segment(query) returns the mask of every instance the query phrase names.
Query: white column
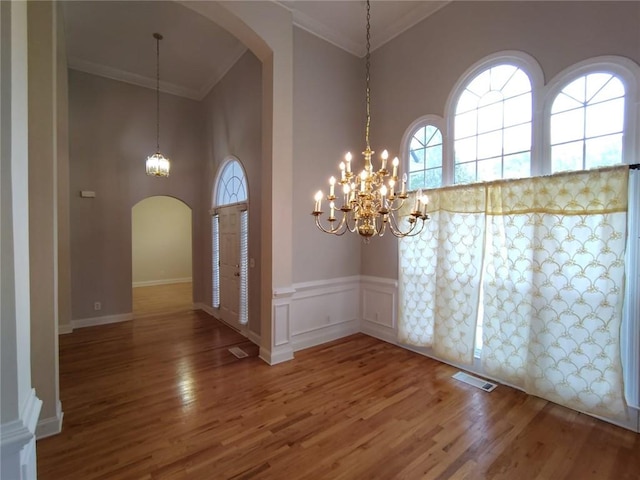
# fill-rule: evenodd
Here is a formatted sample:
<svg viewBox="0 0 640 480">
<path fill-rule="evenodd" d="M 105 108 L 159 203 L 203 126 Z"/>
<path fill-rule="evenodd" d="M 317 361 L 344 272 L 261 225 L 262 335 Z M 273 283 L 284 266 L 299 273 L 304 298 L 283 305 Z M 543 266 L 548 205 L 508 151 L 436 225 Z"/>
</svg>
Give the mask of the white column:
<svg viewBox="0 0 640 480">
<path fill-rule="evenodd" d="M 0 2 L 0 175 L 1 185 L 0 218 L 2 227 L 0 231 L 0 339 L 1 365 L 0 388 L 0 475 L 3 480 L 36 479 L 35 429 L 42 402 L 37 398 L 31 386 L 30 339 L 29 242 L 28 207 L 28 111 L 27 86 L 27 2 Z"/>
</svg>

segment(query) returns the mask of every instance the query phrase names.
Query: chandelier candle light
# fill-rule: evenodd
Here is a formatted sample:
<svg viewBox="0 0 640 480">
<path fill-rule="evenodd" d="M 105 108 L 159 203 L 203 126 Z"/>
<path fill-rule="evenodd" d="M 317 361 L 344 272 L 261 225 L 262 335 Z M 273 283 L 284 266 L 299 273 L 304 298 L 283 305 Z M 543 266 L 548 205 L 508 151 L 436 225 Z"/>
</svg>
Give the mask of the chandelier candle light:
<svg viewBox="0 0 640 480">
<path fill-rule="evenodd" d="M 160 33 L 154 33 L 153 36 L 156 40 L 156 122 L 156 153 L 146 158 L 146 174 L 150 176 L 163 177 L 168 177 L 170 169 L 170 161 L 160 153 L 159 142 L 159 129 L 160 117 L 159 106 L 160 102 L 159 97 L 159 87 L 160 77 L 159 73 L 160 69 L 159 64 L 159 42 L 164 38 Z"/>
<path fill-rule="evenodd" d="M 402 175 L 402 182 L 400 187 L 398 173 L 399 161 L 397 157 L 393 159 L 391 173 L 387 169 L 388 151 L 384 150 L 381 155 L 380 169 L 375 172 L 372 163 L 372 152 L 369 141 L 370 119 L 370 4 L 367 0 L 366 49 L 366 116 L 364 162 L 364 168 L 357 177 L 352 171 L 352 156 L 350 152 L 346 154 L 345 161 L 340 163 L 340 180 L 332 176 L 329 180 L 329 193 L 326 197 L 330 210 L 327 227 L 321 224 L 323 192 L 319 190 L 315 196 L 314 216 L 317 227 L 323 232 L 336 235 L 342 235 L 347 231 L 359 234 L 367 241 L 373 236 L 383 236 L 388 226 L 393 235 L 400 238 L 419 234 L 429 216 L 426 212 L 428 200 L 421 190 L 417 192 L 415 204 L 406 218 L 406 225 L 401 225 L 396 216 L 400 217 L 400 210 L 408 197 L 406 189 L 407 174 Z M 343 213 L 340 219 L 336 219 L 336 183 L 342 191 L 341 205 L 338 209 Z"/>
</svg>

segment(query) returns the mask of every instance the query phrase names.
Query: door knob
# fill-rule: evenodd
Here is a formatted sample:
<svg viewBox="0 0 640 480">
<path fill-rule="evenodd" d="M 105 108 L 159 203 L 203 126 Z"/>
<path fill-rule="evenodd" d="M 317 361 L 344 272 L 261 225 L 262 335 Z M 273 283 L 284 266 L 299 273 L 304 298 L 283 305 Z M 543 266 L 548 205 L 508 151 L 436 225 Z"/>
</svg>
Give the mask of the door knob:
<svg viewBox="0 0 640 480">
<path fill-rule="evenodd" d="M 233 274 L 235 275 L 233 276 L 235 276 L 239 277 L 240 275 L 241 274 L 237 272 Z"/>
</svg>

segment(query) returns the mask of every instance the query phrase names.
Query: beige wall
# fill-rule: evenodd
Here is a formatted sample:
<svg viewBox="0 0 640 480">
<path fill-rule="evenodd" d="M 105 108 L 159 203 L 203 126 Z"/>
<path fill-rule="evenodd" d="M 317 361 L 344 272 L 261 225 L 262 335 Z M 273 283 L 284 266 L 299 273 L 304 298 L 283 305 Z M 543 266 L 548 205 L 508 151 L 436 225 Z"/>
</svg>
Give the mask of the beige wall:
<svg viewBox="0 0 640 480">
<path fill-rule="evenodd" d="M 542 68 L 547 82 L 562 70 L 590 57 L 605 55 L 622 55 L 640 63 L 640 2 L 453 2 L 373 53 L 372 58 L 373 124 L 372 139 L 398 150 L 404 130 L 416 119 L 427 114 L 443 115 L 447 99 L 455 83 L 468 68 L 481 59 L 493 53 L 506 50 L 519 50 L 533 56 Z M 376 240 L 362 250 L 362 274 L 397 279 L 397 242 L 392 238 L 385 238 L 380 241 Z M 375 15 L 375 3 L 371 11 Z"/>
<path fill-rule="evenodd" d="M 56 72 L 57 77 L 56 92 L 57 124 L 56 138 L 57 146 L 57 202 L 58 228 L 57 232 L 58 278 L 58 331 L 71 331 L 71 287 L 70 254 L 69 184 L 69 142 L 68 119 L 68 77 L 66 49 L 62 11 L 62 4 L 57 4 L 57 32 L 56 59 L 57 63 Z"/>
<path fill-rule="evenodd" d="M 293 212 L 294 235 L 293 240 L 293 283 L 358 275 L 360 267 L 360 240 L 352 235 L 338 237 L 326 234 L 317 229 L 310 213 L 313 209 L 313 197 L 319 189 L 328 194 L 328 180 L 331 175 L 339 176 L 338 166 L 349 149 L 354 156 L 354 170 L 363 167 L 364 133 L 365 124 L 364 81 L 365 74 L 363 61 L 303 30 L 294 28 L 294 117 Z"/>
<path fill-rule="evenodd" d="M 70 189 L 72 319 L 80 319 L 132 312 L 131 209 L 139 201 L 150 196 L 167 195 L 179 199 L 192 208 L 195 220 L 202 218 L 200 181 L 204 154 L 202 106 L 198 102 L 166 94 L 160 94 L 160 150 L 172 160 L 171 176 L 167 178 L 148 177 L 144 172 L 145 158 L 155 150 L 155 91 L 71 70 L 69 76 Z M 80 190 L 95 191 L 95 198 L 80 198 Z M 203 227 L 195 221 L 192 234 L 197 237 Z M 95 301 L 102 302 L 102 311 L 95 311 L 93 307 Z M 193 253 L 196 259 L 201 255 L 197 245 Z M 195 270 L 194 281 L 203 277 Z M 196 263 L 196 269 L 206 268 L 202 263 Z"/>
<path fill-rule="evenodd" d="M 209 229 L 198 240 L 204 253 L 202 258 L 203 264 L 208 267 L 200 284 L 205 288 L 198 293 L 207 305 L 211 305 L 211 217 L 208 211 L 213 205 L 212 198 L 214 184 L 219 168 L 227 157 L 234 156 L 241 162 L 247 175 L 249 203 L 249 258 L 255 259 L 255 267 L 249 269 L 249 329 L 256 333 L 260 333 L 260 303 L 263 292 L 261 285 L 261 241 L 260 237 L 262 216 L 262 84 L 262 65 L 252 52 L 247 52 L 230 70 L 224 78 L 217 84 L 203 101 L 206 114 L 206 134 L 207 150 L 206 173 L 203 177 L 202 194 L 203 215 L 199 221 Z"/>
<path fill-rule="evenodd" d="M 58 319 L 57 210 L 57 163 L 56 58 L 56 13 L 55 4 L 48 2 L 28 2 L 29 131 L 29 241 L 31 304 L 31 350 L 32 382 L 43 403 L 38 431 L 39 435 L 59 432 L 61 417 L 61 407 L 59 399 L 58 360 L 58 338 L 57 325 Z"/>
<path fill-rule="evenodd" d="M 153 196 L 145 199 L 136 204 L 132 209 L 132 276 L 133 286 L 140 286 L 167 283 L 174 281 L 183 281 L 192 277 L 192 228 L 191 209 L 182 202 L 171 197 L 163 196 Z"/>
</svg>

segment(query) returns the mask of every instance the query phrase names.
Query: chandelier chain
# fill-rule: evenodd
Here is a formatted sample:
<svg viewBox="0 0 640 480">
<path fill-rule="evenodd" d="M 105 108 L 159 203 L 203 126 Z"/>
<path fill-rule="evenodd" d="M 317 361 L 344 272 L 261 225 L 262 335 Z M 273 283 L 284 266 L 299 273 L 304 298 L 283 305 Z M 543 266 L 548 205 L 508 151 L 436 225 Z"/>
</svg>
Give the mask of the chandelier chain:
<svg viewBox="0 0 640 480">
<path fill-rule="evenodd" d="M 372 162 L 373 152 L 370 147 L 371 99 L 370 77 L 371 57 L 371 23 L 370 0 L 366 0 L 366 54 L 365 58 L 366 74 L 366 115 L 365 138 L 366 148 L 362 153 L 364 157 L 364 167 L 359 174 L 352 170 L 352 156 L 349 151 L 345 156 L 345 161 L 339 164 L 340 174 L 338 178 L 331 176 L 329 180 L 329 194 L 325 197 L 321 189 L 314 197 L 315 205 L 312 214 L 315 218 L 316 225 L 322 232 L 340 236 L 347 232 L 358 233 L 367 244 L 371 236 L 383 236 L 387 230 L 396 237 L 400 238 L 418 235 L 423 230 L 425 222 L 430 218 L 427 212 L 428 198 L 419 190 L 415 196 L 413 206 L 405 205 L 409 197 L 407 190 L 407 175 L 398 176 L 399 159 L 396 157 L 387 165 L 389 154 L 385 149 L 380 156 L 380 169 L 375 168 Z M 321 223 L 323 197 L 329 201 L 328 225 Z"/>
<path fill-rule="evenodd" d="M 371 117 L 370 110 L 370 39 L 370 2 L 367 0 L 366 5 L 367 10 L 366 21 L 366 117 L 365 138 L 365 142 L 367 150 L 370 150 L 370 140 L 369 142 Z"/>
</svg>

